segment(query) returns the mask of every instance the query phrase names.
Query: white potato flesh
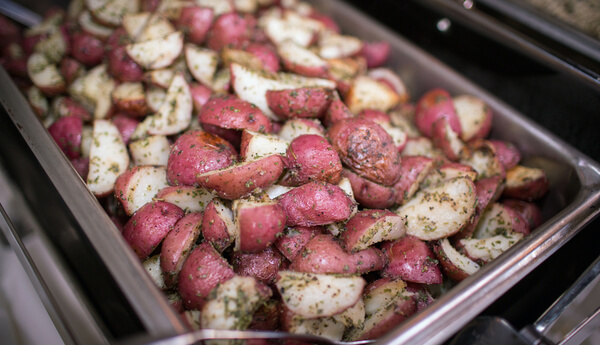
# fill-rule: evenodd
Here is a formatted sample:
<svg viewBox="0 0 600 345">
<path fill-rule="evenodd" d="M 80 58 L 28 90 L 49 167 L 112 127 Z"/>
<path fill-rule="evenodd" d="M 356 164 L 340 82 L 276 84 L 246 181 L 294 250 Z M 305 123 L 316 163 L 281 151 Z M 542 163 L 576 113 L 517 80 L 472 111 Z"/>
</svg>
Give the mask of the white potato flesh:
<svg viewBox="0 0 600 345">
<path fill-rule="evenodd" d="M 212 86 L 219 59 L 218 53 L 213 50 L 207 48 L 203 48 L 187 42 L 184 51 L 186 62 L 190 72 L 195 79 L 206 86 Z"/>
<path fill-rule="evenodd" d="M 365 320 L 366 313 L 364 299 L 360 298 L 355 305 L 347 309 L 343 312 L 339 314 L 334 315 L 333 318 L 337 320 L 342 322 L 346 327 L 361 327 Z"/>
<path fill-rule="evenodd" d="M 126 184 L 124 195 L 118 197 L 126 199 L 122 203 L 124 210 L 127 215 L 131 215 L 147 203 L 152 201 L 159 191 L 168 185 L 166 177 L 166 166 L 154 166 L 146 165 L 144 166 L 140 166 L 134 173 L 130 175 Z"/>
<path fill-rule="evenodd" d="M 337 185 L 351 198 L 356 206 L 357 204 L 354 195 L 352 187 L 350 181 L 347 177 L 342 177 L 340 181 Z M 336 222 L 328 224 L 326 226 L 327 231 L 333 235 L 337 237 L 344 229 L 346 221 L 342 221 L 340 222 Z M 358 207 L 354 206 L 353 210 L 349 218 L 355 215 L 358 211 Z"/>
<path fill-rule="evenodd" d="M 259 22 L 270 40 L 276 44 L 280 44 L 286 41 L 291 41 L 303 47 L 308 47 L 313 40 L 317 31 L 309 26 L 299 26 L 292 21 L 281 18 L 269 17 Z"/>
<path fill-rule="evenodd" d="M 166 67 L 172 64 L 175 59 L 179 56 L 183 48 L 183 33 L 180 31 L 176 31 L 163 37 L 157 38 L 151 40 L 130 44 L 126 46 L 127 54 L 137 63 L 142 67 L 146 69 L 157 69 Z"/>
<path fill-rule="evenodd" d="M 45 55 L 40 53 L 33 53 L 27 61 L 27 69 L 29 77 L 35 86 L 42 90 L 49 89 L 61 88 L 65 86 L 65 82 L 56 65 L 51 63 Z"/>
<path fill-rule="evenodd" d="M 268 197 L 273 200 L 279 196 L 284 194 L 288 192 L 294 188 L 292 187 L 284 186 L 276 184 L 274 184 L 265 191 Z"/>
<path fill-rule="evenodd" d="M 64 17 L 64 13 L 60 11 L 56 11 L 51 15 L 47 17 L 41 22 L 33 27 L 29 28 L 24 31 L 24 36 L 27 37 L 44 34 L 48 33 L 57 28 L 62 24 Z"/>
<path fill-rule="evenodd" d="M 458 252 L 450 243 L 450 242 L 446 237 L 440 241 L 440 247 L 443 251 L 448 260 L 453 264 L 459 269 L 470 275 L 474 274 L 479 270 L 481 266 L 472 260 Z"/>
<path fill-rule="evenodd" d="M 159 165 L 166 166 L 168 162 L 168 158 L 170 150 L 170 145 L 166 136 L 162 135 L 147 136 L 149 137 L 129 142 L 129 147 L 132 160 L 134 165 Z"/>
<path fill-rule="evenodd" d="M 148 128 L 148 133 L 152 135 L 171 135 L 182 131 L 190 125 L 193 107 L 191 93 L 188 85 L 183 75 L 179 74 L 174 77 L 172 82 L 167 91 L 165 99 L 157 113 L 150 116 L 151 119 Z"/>
<path fill-rule="evenodd" d="M 79 15 L 78 22 L 82 29 L 86 32 L 100 39 L 107 39 L 111 35 L 114 30 L 114 28 L 109 27 L 99 24 L 93 20 L 92 16 L 90 12 L 86 10 Z"/>
<path fill-rule="evenodd" d="M 328 67 L 328 63 L 316 54 L 310 50 L 306 48 L 289 41 L 285 41 L 280 44 L 277 48 L 278 53 L 283 60 L 295 65 L 300 66 L 317 69 L 322 69 L 323 71 Z"/>
<path fill-rule="evenodd" d="M 94 110 L 93 114 L 95 119 L 103 119 L 107 117 L 113 105 L 112 100 L 112 93 L 117 84 L 116 80 L 111 77 L 107 70 L 106 64 L 102 64 L 95 67 L 86 74 L 83 81 L 83 93 L 85 97 L 93 102 L 94 106 Z"/>
<path fill-rule="evenodd" d="M 350 90 L 348 93 L 346 101 L 348 108 L 353 114 L 357 114 L 366 109 L 372 109 L 386 112 L 395 106 L 400 102 L 400 98 L 397 93 L 385 84 L 369 76 L 358 76 L 354 80 Z"/>
<path fill-rule="evenodd" d="M 84 3 L 86 7 L 89 11 L 94 11 L 100 8 L 110 1 L 111 0 L 84 0 Z"/>
<path fill-rule="evenodd" d="M 152 14 L 151 12 L 140 12 L 138 13 L 131 13 L 124 15 L 122 20 L 122 24 L 129 37 L 136 42 L 137 37 L 142 33 L 142 31 L 151 18 Z"/>
<path fill-rule="evenodd" d="M 146 101 L 151 111 L 158 112 L 164 101 L 166 97 L 166 91 L 159 87 L 153 86 L 149 86 L 146 91 Z"/>
<path fill-rule="evenodd" d="M 479 259 L 488 262 L 494 259 L 507 250 L 524 237 L 522 233 L 508 230 L 507 232 L 491 237 L 479 239 L 475 238 L 461 239 L 460 243 L 471 258 Z"/>
<path fill-rule="evenodd" d="M 402 129 L 398 127 L 394 127 L 388 124 L 380 123 L 380 125 L 392 138 L 396 146 L 403 147 L 406 143 L 408 139 L 407 135 Z"/>
<path fill-rule="evenodd" d="M 233 4 L 236 11 L 244 13 L 255 13 L 258 8 L 258 1 L 256 0 L 233 0 Z"/>
<path fill-rule="evenodd" d="M 511 169 L 506 172 L 506 188 L 517 188 L 522 186 L 532 181 L 536 181 L 544 179 L 546 175 L 542 169 L 523 166 L 524 165 L 517 165 Z"/>
<path fill-rule="evenodd" d="M 203 211 L 210 202 L 216 196 L 211 192 L 201 187 L 183 186 L 179 186 L 168 193 L 158 193 L 161 195 L 160 199 L 175 205 L 183 209 L 186 213 Z"/>
<path fill-rule="evenodd" d="M 378 310 L 384 309 L 393 304 L 399 299 L 410 295 L 410 293 L 406 292 L 406 283 L 400 279 L 396 279 L 385 283 L 372 290 L 364 296 L 365 308 L 366 315 L 375 314 Z"/>
<path fill-rule="evenodd" d="M 118 129 L 111 121 L 107 120 L 98 119 L 94 121 L 92 144 L 90 148 L 89 169 L 87 180 L 88 189 L 96 196 L 103 196 L 111 193 L 114 189 L 114 184 L 118 176 L 128 168 L 129 164 L 129 154 Z"/>
<path fill-rule="evenodd" d="M 401 153 L 402 156 L 423 156 L 434 159 L 438 157 L 442 156 L 442 152 L 433 146 L 433 142 L 429 138 L 420 136 L 422 137 L 415 138 L 408 140 L 404 148 Z"/>
<path fill-rule="evenodd" d="M 81 148 L 81 156 L 84 157 L 90 157 L 90 153 L 93 140 L 93 127 L 88 125 L 84 125 L 82 128 L 82 136 L 80 148 Z"/>
<path fill-rule="evenodd" d="M 123 16 L 128 13 L 135 13 L 139 11 L 140 5 L 139 0 L 108 0 L 100 7 L 94 10 L 90 9 L 94 18 L 102 23 L 106 25 L 115 26 L 119 26 L 122 22 Z"/>
<path fill-rule="evenodd" d="M 288 147 L 289 143 L 275 135 L 268 134 L 264 134 L 247 130 L 246 131 L 252 136 L 248 141 L 244 155 L 242 158 L 245 161 L 251 161 L 275 154 L 285 155 Z"/>
<path fill-rule="evenodd" d="M 34 51 L 40 53 L 44 54 L 52 63 L 58 64 L 61 60 L 65 54 L 67 49 L 67 42 L 60 28 L 55 28 L 57 29 L 52 30 L 47 38 L 39 42 L 35 46 Z"/>
<path fill-rule="evenodd" d="M 142 42 L 160 39 L 175 32 L 176 30 L 173 24 L 166 18 L 159 14 L 151 15 L 140 33 L 135 38 L 135 42 Z"/>
<path fill-rule="evenodd" d="M 365 280 L 359 276 L 346 276 L 330 274 L 317 274 L 301 272 L 285 271 L 280 271 L 277 280 L 276 285 L 281 294 L 283 302 L 293 312 L 305 318 L 316 318 L 335 315 L 342 312 L 355 304 L 361 297 L 363 289 L 365 285 Z"/>
<path fill-rule="evenodd" d="M 162 69 L 158 69 L 146 72 L 144 75 L 144 79 L 149 83 L 157 86 L 163 88 L 168 88 L 175 74 L 174 70 L 170 68 L 166 68 Z"/>
<path fill-rule="evenodd" d="M 203 7 L 210 8 L 213 10 L 215 17 L 216 17 L 234 10 L 230 1 L 214 0 L 195 0 L 194 2 L 198 5 Z"/>
<path fill-rule="evenodd" d="M 157 287 L 162 290 L 166 290 L 166 285 L 163 278 L 163 273 L 161 269 L 160 262 L 160 255 L 158 254 L 147 259 L 142 263 L 143 267 L 151 278 Z"/>
<path fill-rule="evenodd" d="M 406 203 L 395 211 L 405 222 L 407 229 L 407 234 L 415 236 L 422 240 L 427 241 L 448 237 L 459 231 L 464 225 L 468 223 L 475 210 L 476 196 L 474 185 L 472 181 L 465 177 L 459 177 L 421 190 Z"/>
<path fill-rule="evenodd" d="M 343 321 L 334 317 L 324 317 L 312 319 L 306 319 L 296 316 L 292 318 L 292 319 L 288 327 L 288 332 L 296 334 L 305 334 L 319 336 L 332 340 L 337 341 L 342 339 L 346 326 Z"/>
<path fill-rule="evenodd" d="M 225 222 L 226 230 L 230 237 L 237 238 L 238 234 L 238 228 L 234 221 L 234 215 L 232 209 L 225 204 L 222 200 L 217 198 L 218 199 L 214 199 L 213 203 L 218 214 L 220 218 Z"/>
<path fill-rule="evenodd" d="M 111 94 L 113 101 L 117 104 L 137 103 L 141 102 L 145 103 L 146 96 L 144 90 L 142 82 L 125 82 L 120 84 L 114 88 Z"/>
<path fill-rule="evenodd" d="M 388 84 L 392 86 L 394 90 L 400 97 L 401 101 L 405 101 L 409 99 L 409 95 L 408 90 L 405 83 L 394 71 L 388 68 L 380 67 L 368 71 L 368 76 L 378 80 L 385 80 Z"/>
<path fill-rule="evenodd" d="M 513 220 L 510 214 L 506 210 L 505 206 L 499 203 L 493 203 L 489 205 L 478 220 L 477 226 L 473 232 L 472 237 L 479 239 L 487 238 L 501 234 L 511 232 L 513 229 Z"/>
<path fill-rule="evenodd" d="M 49 108 L 48 100 L 43 94 L 37 86 L 33 86 L 28 89 L 26 94 L 28 102 L 30 103 L 33 108 L 42 113 L 42 117 L 45 117 L 47 115 Z"/>
<path fill-rule="evenodd" d="M 318 128 L 308 125 L 304 121 L 297 119 L 290 119 L 285 122 L 278 133 L 279 137 L 286 141 L 290 142 L 294 139 L 302 135 L 309 134 L 314 134 L 324 136 L 324 132 Z"/>
<path fill-rule="evenodd" d="M 355 55 L 362 49 L 363 43 L 361 40 L 356 37 L 344 35 L 341 35 L 331 31 L 324 31 L 319 36 L 318 46 L 319 46 L 318 54 L 325 59 L 336 59 L 348 57 Z"/>
<path fill-rule="evenodd" d="M 406 228 L 402 219 L 402 218 L 396 215 L 391 215 L 379 219 L 365 230 L 361 236 L 352 247 L 347 249 L 355 252 L 369 248 L 371 245 L 385 241 L 393 241 L 400 238 L 406 234 Z"/>
<path fill-rule="evenodd" d="M 233 330 L 245 330 L 251 322 L 253 314 L 269 296 L 260 289 L 259 284 L 253 277 L 239 276 L 234 277 L 218 285 L 209 298 L 208 302 L 203 306 L 201 314 L 200 323 L 202 328 L 214 329 Z"/>
<path fill-rule="evenodd" d="M 502 171 L 504 170 L 500 162 L 492 151 L 487 149 L 476 149 L 475 151 L 469 152 L 460 159 L 460 163 L 470 166 L 477 171 L 478 175 L 478 179 L 485 178 L 501 174 Z M 469 150 L 465 150 L 464 152 Z"/>
<path fill-rule="evenodd" d="M 466 141 L 470 140 L 472 138 L 478 133 L 481 128 L 481 126 L 485 121 L 488 115 L 488 111 L 486 103 L 479 98 L 471 95 L 460 95 L 453 98 L 453 102 L 456 113 L 462 129 L 461 138 Z"/>
</svg>

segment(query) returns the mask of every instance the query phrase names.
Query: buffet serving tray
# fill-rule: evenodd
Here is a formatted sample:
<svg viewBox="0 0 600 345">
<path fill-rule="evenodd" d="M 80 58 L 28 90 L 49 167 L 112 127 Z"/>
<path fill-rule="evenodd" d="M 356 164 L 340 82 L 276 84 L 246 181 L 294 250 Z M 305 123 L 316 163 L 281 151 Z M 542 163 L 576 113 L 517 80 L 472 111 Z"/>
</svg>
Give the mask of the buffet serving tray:
<svg viewBox="0 0 600 345">
<path fill-rule="evenodd" d="M 392 47 L 388 66 L 403 78 L 414 100 L 426 91 L 435 87 L 445 88 L 453 95 L 467 93 L 481 97 L 495 113 L 492 137 L 513 142 L 522 150 L 525 165 L 540 167 L 547 173 L 550 183 L 550 192 L 540 205 L 546 222 L 529 236 L 475 274 L 452 288 L 427 309 L 413 317 L 377 342 L 383 344 L 437 344 L 445 341 L 573 237 L 598 214 L 600 203 L 600 165 L 485 91 L 472 83 L 409 42 L 343 2 L 333 1 L 310 1 L 313 5 L 336 20 L 344 32 L 369 41 L 388 41 Z M 150 336 L 162 337 L 186 332 L 184 326 L 142 268 L 137 258 L 129 248 L 112 222 L 31 110 L 25 99 L 4 70 L 0 70 L 0 101 L 11 123 L 6 130 L 20 135 L 32 153 L 30 158 L 36 161 L 53 187 L 51 191 L 64 204 L 60 211 L 68 214 L 67 220 L 72 223 L 73 239 L 69 245 L 89 247 L 99 259 L 140 322 L 142 330 Z M 9 154 L 3 164 L 17 167 L 26 163 Z M 40 197 L 33 191 L 24 190 L 31 202 Z M 61 227 L 44 230 L 60 237 Z M 31 189 L 47 181 L 31 179 Z M 6 137 L 1 136 L 0 146 L 6 145 Z"/>
</svg>

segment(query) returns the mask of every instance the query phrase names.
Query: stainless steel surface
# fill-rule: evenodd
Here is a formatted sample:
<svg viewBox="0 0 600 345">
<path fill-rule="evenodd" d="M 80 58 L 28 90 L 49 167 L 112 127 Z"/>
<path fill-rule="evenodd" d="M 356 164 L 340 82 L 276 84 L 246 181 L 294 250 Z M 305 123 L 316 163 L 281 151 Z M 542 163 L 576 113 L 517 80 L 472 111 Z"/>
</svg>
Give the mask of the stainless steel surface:
<svg viewBox="0 0 600 345">
<path fill-rule="evenodd" d="M 304 334 L 293 334 L 284 332 L 270 331 L 250 331 L 228 330 L 203 329 L 184 334 L 160 339 L 145 337 L 140 337 L 124 340 L 115 345 L 183 345 L 194 344 L 200 341 L 209 340 L 224 340 L 228 339 L 243 340 L 290 340 L 305 343 L 324 345 L 362 345 L 375 343 L 375 340 L 363 340 L 348 342 L 330 340 L 330 339 L 319 336 Z"/>
<path fill-rule="evenodd" d="M 505 43 L 553 68 L 578 78 L 589 85 L 600 90 L 600 70 L 591 67 L 586 63 L 574 60 L 572 56 L 559 47 L 545 43 L 531 37 L 488 14 L 478 10 L 476 5 L 471 6 L 475 1 L 437 0 L 426 0 L 422 2 L 446 13 L 449 16 L 458 20 L 465 25 L 478 32 L 486 34 L 490 38 Z M 513 14 L 521 17 L 526 16 L 522 9 Z M 488 1 L 498 6 L 503 1 Z M 564 32 L 554 29 L 556 34 L 561 33 L 564 37 Z M 529 19 L 534 17 L 529 13 Z M 471 4 L 465 7 L 465 3 Z M 579 43 L 580 46 L 586 43 Z M 594 55 L 598 54 L 594 50 Z"/>
<path fill-rule="evenodd" d="M 42 17 L 38 14 L 25 7 L 24 7 L 19 4 L 9 0 L 0 0 L 0 12 L 10 18 L 28 27 L 30 27 L 40 22 Z"/>
<path fill-rule="evenodd" d="M 446 340 L 573 237 L 581 228 L 597 215 L 600 204 L 600 169 L 598 165 L 556 137 L 451 70 L 410 43 L 340 1 L 317 2 L 312 3 L 338 22 L 344 32 L 369 40 L 383 40 L 391 43 L 390 65 L 406 82 L 414 99 L 424 92 L 434 87 L 447 88 L 452 94 L 469 93 L 482 97 L 495 113 L 493 137 L 512 141 L 521 148 L 526 158 L 526 164 L 541 167 L 548 173 L 552 191 L 541 206 L 547 221 L 528 238 L 466 280 L 458 284 L 427 309 L 382 338 L 378 343 L 395 344 L 437 344 Z M 151 339 L 183 333 L 183 326 L 164 298 L 147 276 L 115 227 L 31 111 L 25 100 L 3 69 L 0 73 L 0 100 L 50 178 L 83 230 L 128 299 L 141 317 Z"/>
</svg>

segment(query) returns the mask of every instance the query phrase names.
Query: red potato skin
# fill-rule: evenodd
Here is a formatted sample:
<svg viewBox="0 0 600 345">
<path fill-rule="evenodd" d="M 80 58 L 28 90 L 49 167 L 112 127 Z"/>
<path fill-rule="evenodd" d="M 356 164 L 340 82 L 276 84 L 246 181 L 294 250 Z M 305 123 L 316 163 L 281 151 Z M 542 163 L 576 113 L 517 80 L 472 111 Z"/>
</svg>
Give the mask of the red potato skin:
<svg viewBox="0 0 600 345">
<path fill-rule="evenodd" d="M 129 114 L 133 116 L 143 117 L 150 113 L 149 107 L 145 97 L 132 100 L 131 99 L 123 101 L 120 101 L 113 97 L 113 103 L 116 108 L 121 111 Z"/>
<path fill-rule="evenodd" d="M 71 163 L 83 181 L 86 181 L 89 171 L 89 158 L 87 157 L 79 157 L 70 160 Z"/>
<path fill-rule="evenodd" d="M 431 128 L 431 135 L 434 146 L 441 150 L 448 160 L 455 162 L 459 160 L 461 151 L 457 152 L 453 150 L 452 143 L 451 134 L 452 128 L 448 128 L 449 121 L 445 117 L 441 117 L 434 122 Z M 456 137 L 456 140 L 461 140 L 460 138 Z"/>
<path fill-rule="evenodd" d="M 487 206 L 491 203 L 496 202 L 502 193 L 503 187 L 503 179 L 498 175 L 478 180 L 475 182 L 477 201 L 475 212 L 470 223 L 453 236 L 453 239 L 459 239 L 471 237 L 477 226 L 478 221 Z"/>
<path fill-rule="evenodd" d="M 275 241 L 275 247 L 282 253 L 284 257 L 291 262 L 294 258 L 311 239 L 317 235 L 323 233 L 322 227 L 305 227 L 297 226 L 295 227 L 290 227 L 286 228 L 283 234 Z"/>
<path fill-rule="evenodd" d="M 160 263 L 165 285 L 169 288 L 175 287 L 182 267 L 192 248 L 199 236 L 201 231 L 202 217 L 202 213 L 191 213 L 186 215 L 177 222 L 174 227 L 163 240 L 160 256 Z"/>
<path fill-rule="evenodd" d="M 541 198 L 546 195 L 549 189 L 549 182 L 545 174 L 542 177 L 526 181 L 520 185 L 516 186 L 506 186 L 503 191 L 502 196 L 504 197 L 517 199 L 530 202 Z M 510 169 L 507 173 L 507 180 L 509 175 Z"/>
<path fill-rule="evenodd" d="M 335 95 L 329 106 L 324 116 L 323 120 L 323 124 L 325 127 L 329 127 L 334 124 L 343 120 L 352 118 L 355 116 L 350 111 L 343 101 L 337 96 L 336 98 Z"/>
<path fill-rule="evenodd" d="M 396 184 L 393 187 L 396 192 L 396 204 L 402 204 L 410 199 L 418 189 L 418 185 L 422 182 L 422 179 L 428 175 L 434 165 L 433 159 L 422 156 L 403 156 L 400 174 L 400 178 Z"/>
<path fill-rule="evenodd" d="M 104 56 L 104 43 L 95 37 L 84 32 L 73 32 L 71 39 L 71 54 L 73 58 L 88 67 L 94 66 L 100 63 Z"/>
<path fill-rule="evenodd" d="M 196 247 L 187 258 L 180 272 L 180 278 L 178 281 L 178 291 L 181 296 L 185 307 L 190 310 L 196 309 L 201 310 L 206 303 L 210 292 L 219 284 L 231 279 L 235 274 L 232 268 L 222 256 L 207 242 L 203 242 Z"/>
<path fill-rule="evenodd" d="M 272 247 L 267 247 L 265 250 L 254 253 L 250 253 L 234 252 L 232 259 L 232 263 L 235 273 L 239 275 L 253 277 L 263 284 L 269 285 L 274 283 L 277 277 L 277 274 L 280 269 L 281 265 L 285 259 L 280 252 Z"/>
<path fill-rule="evenodd" d="M 107 52 L 106 53 L 108 71 L 112 76 L 122 82 L 137 82 L 142 81 L 144 72 L 143 68 L 130 58 L 126 51 L 125 45 L 132 43 L 130 38 L 123 27 L 120 27 L 114 31 L 108 39 L 106 45 Z"/>
<path fill-rule="evenodd" d="M 370 109 L 365 109 L 358 114 L 358 117 L 375 122 L 375 123 L 382 124 L 382 123 L 391 124 L 391 120 L 390 116 L 386 113 L 378 110 Z"/>
<path fill-rule="evenodd" d="M 426 285 L 411 282 L 407 282 L 407 286 L 406 290 L 413 293 L 413 300 L 415 300 L 417 308 L 417 312 L 422 311 L 435 301 L 435 300 L 427 289 Z"/>
<path fill-rule="evenodd" d="M 22 40 L 22 46 L 27 56 L 31 55 L 34 51 L 36 45 L 40 42 L 44 40 L 48 37 L 48 34 L 38 34 L 36 35 L 28 36 L 24 36 Z"/>
<path fill-rule="evenodd" d="M 248 44 L 244 50 L 252 54 L 260 60 L 263 66 L 263 69 L 269 72 L 274 73 L 279 72 L 280 68 L 280 60 L 278 54 L 275 53 L 274 49 L 265 44 L 256 43 L 252 43 Z"/>
<path fill-rule="evenodd" d="M 316 20 L 320 22 L 328 29 L 339 34 L 341 30 L 335 21 L 330 17 L 313 9 L 311 13 L 307 16 L 310 18 Z"/>
<path fill-rule="evenodd" d="M 224 139 L 228 142 L 239 152 L 241 149 L 241 143 L 242 131 L 234 129 L 229 129 L 216 126 L 204 123 L 201 123 L 202 128 L 208 133 L 209 133 Z"/>
<path fill-rule="evenodd" d="M 255 253 L 263 251 L 274 243 L 278 235 L 283 231 L 286 221 L 286 215 L 285 211 L 281 205 L 277 203 L 267 203 L 261 204 L 244 207 L 244 206 L 239 207 L 236 211 L 237 222 L 239 226 L 239 246 L 241 252 L 248 253 Z"/>
<path fill-rule="evenodd" d="M 520 214 L 523 219 L 527 222 L 531 230 L 535 229 L 540 226 L 543 222 L 543 217 L 540 208 L 535 203 L 514 199 L 504 199 L 501 203 L 506 207 L 511 209 Z"/>
<path fill-rule="evenodd" d="M 219 137 L 200 130 L 190 130 L 179 137 L 172 147 L 169 156 L 167 166 L 167 179 L 170 185 L 197 185 L 197 181 L 196 176 L 201 173 L 224 168 L 230 166 L 237 157 L 237 153 L 234 147 L 227 141 Z"/>
<path fill-rule="evenodd" d="M 61 61 L 59 68 L 60 72 L 64 79 L 67 84 L 68 85 L 80 75 L 85 72 L 85 67 L 78 61 L 72 58 L 68 57 L 64 57 Z"/>
<path fill-rule="evenodd" d="M 386 61 L 388 60 L 391 49 L 389 42 L 381 41 L 374 42 L 363 42 L 363 45 L 359 55 L 365 58 L 368 69 L 379 67 L 385 64 Z"/>
<path fill-rule="evenodd" d="M 59 107 L 57 115 L 61 117 L 72 116 L 78 117 L 82 119 L 82 121 L 92 121 L 92 116 L 88 110 L 84 108 L 81 104 L 71 98 L 67 97 L 63 97 L 60 102 L 62 103 Z"/>
<path fill-rule="evenodd" d="M 76 116 L 65 116 L 67 117 L 62 117 L 55 121 L 48 129 L 48 131 L 65 155 L 70 159 L 75 159 L 79 157 L 81 153 L 80 149 L 82 137 L 82 129 L 83 123 L 82 119 Z"/>
<path fill-rule="evenodd" d="M 209 48 L 218 51 L 227 46 L 235 48 L 240 48 L 246 43 L 251 41 L 253 36 L 255 25 L 256 27 L 256 18 L 248 14 L 240 14 L 233 12 L 221 15 L 215 20 L 211 29 L 208 34 L 207 44 Z"/>
<path fill-rule="evenodd" d="M 342 176 L 348 178 L 352 187 L 353 193 L 356 200 L 359 204 L 366 208 L 383 209 L 388 208 L 394 205 L 397 198 L 395 189 L 390 187 L 384 186 L 368 180 L 345 168 L 342 171 Z"/>
<path fill-rule="evenodd" d="M 208 101 L 211 97 L 213 91 L 208 87 L 198 83 L 191 83 L 190 86 L 190 92 L 192 96 L 193 108 L 195 112 L 199 112 L 202 108 Z"/>
<path fill-rule="evenodd" d="M 202 125 L 207 124 L 224 128 L 241 130 L 246 129 L 263 133 L 272 133 L 272 126 L 270 120 L 259 108 L 248 102 L 231 95 L 213 97 L 203 107 L 199 114 L 199 120 Z"/>
<path fill-rule="evenodd" d="M 267 103 L 270 109 L 279 117 L 284 120 L 291 118 L 319 118 L 323 116 L 325 112 L 329 107 L 332 100 L 332 94 L 333 90 L 321 87 L 305 87 L 305 88 L 282 90 L 268 90 L 266 94 Z"/>
<path fill-rule="evenodd" d="M 414 299 L 410 298 L 406 299 L 400 298 L 394 307 L 394 313 L 390 318 L 385 319 L 370 330 L 364 333 L 358 340 L 376 339 L 384 335 L 399 325 L 417 312 L 417 305 Z"/>
<path fill-rule="evenodd" d="M 330 127 L 327 134 L 333 146 L 339 155 L 342 162 L 359 175 L 374 182 L 387 186 L 392 186 L 397 181 L 400 176 L 401 164 L 400 154 L 395 145 L 390 135 L 379 125 L 371 121 L 358 118 L 352 118 L 337 122 Z"/>
<path fill-rule="evenodd" d="M 347 253 L 341 246 L 336 238 L 329 234 L 324 234 L 313 237 L 295 257 L 288 269 L 300 272 L 317 273 L 331 273 L 346 274 L 365 273 L 382 269 L 386 263 L 385 255 L 378 249 L 373 247 L 351 254 Z"/>
<path fill-rule="evenodd" d="M 299 136 L 293 140 L 288 147 L 286 154 L 285 164 L 289 174 L 289 179 L 286 184 L 298 186 L 316 180 L 324 181 L 332 184 L 336 184 L 341 180 L 342 165 L 341 160 L 333 148 L 326 139 L 321 136 L 313 134 Z"/>
<path fill-rule="evenodd" d="M 309 182 L 282 195 L 278 198 L 287 215 L 287 226 L 311 226 L 324 225 L 340 221 L 344 221 L 350 217 L 355 206 L 353 201 L 345 193 L 340 187 L 324 182 Z"/>
<path fill-rule="evenodd" d="M 432 242 L 432 249 L 438 259 L 444 273 L 448 277 L 454 281 L 459 282 L 469 277 L 468 273 L 454 265 L 446 255 L 441 247 L 440 240 Z"/>
<path fill-rule="evenodd" d="M 506 206 L 504 208 L 511 219 L 512 223 L 512 229 L 513 231 L 522 233 L 525 236 L 529 235 L 531 230 L 529 226 L 529 222 L 518 212 L 514 209 Z"/>
<path fill-rule="evenodd" d="M 126 224 L 123 231 L 123 236 L 125 240 L 139 257 L 141 259 L 148 257 L 167 235 L 171 230 L 177 221 L 184 216 L 184 211 L 175 205 L 161 201 L 154 201 L 146 204 L 136 211 Z"/>
<path fill-rule="evenodd" d="M 496 140 L 489 140 L 489 141 L 495 149 L 496 155 L 506 171 L 511 169 L 518 165 L 521 160 L 521 154 L 519 150 L 515 145 L 511 143 L 506 141 Z"/>
<path fill-rule="evenodd" d="M 184 32 L 187 41 L 197 45 L 202 45 L 205 41 L 214 19 L 214 11 L 210 8 L 208 8 L 197 6 L 182 7 L 177 23 L 177 27 Z"/>
<path fill-rule="evenodd" d="M 225 223 L 216 210 L 215 204 L 212 200 L 204 210 L 204 216 L 202 222 L 202 233 L 204 240 L 208 242 L 221 254 L 226 248 L 230 246 L 233 240 L 229 234 Z"/>
<path fill-rule="evenodd" d="M 235 165 L 225 169 L 221 169 L 217 171 L 199 174 L 196 177 L 199 184 L 206 188 L 213 189 L 221 198 L 229 200 L 239 199 L 250 194 L 255 191 L 259 190 L 263 190 L 271 186 L 278 180 L 284 169 L 283 162 L 280 155 L 272 155 L 254 161 Z"/>
<path fill-rule="evenodd" d="M 113 115 L 112 120 L 115 125 L 118 129 L 122 137 L 125 144 L 129 143 L 132 135 L 139 123 L 137 119 L 131 117 L 126 114 L 120 113 L 116 113 L 118 114 Z"/>
<path fill-rule="evenodd" d="M 381 209 L 370 209 L 368 210 L 364 210 L 359 212 L 355 215 L 346 223 L 344 232 L 340 236 L 340 242 L 343 248 L 348 252 L 356 252 L 355 247 L 356 245 L 364 235 L 365 230 L 375 223 L 380 219 L 387 217 L 400 217 L 389 210 Z"/>
<path fill-rule="evenodd" d="M 388 258 L 388 263 L 382 271 L 382 275 L 388 277 L 400 278 L 402 280 L 425 284 L 441 284 L 443 280 L 443 276 L 435 255 L 424 241 L 410 235 L 407 235 L 393 242 L 387 242 L 381 247 Z"/>
<path fill-rule="evenodd" d="M 446 91 L 442 89 L 433 89 L 424 94 L 417 103 L 415 114 L 415 124 L 424 136 L 431 138 L 432 134 L 431 130 L 433 125 L 439 118 L 444 117 L 447 119 L 452 129 L 459 135 L 461 134 L 461 126 L 452 101 L 450 94 Z"/>
<path fill-rule="evenodd" d="M 272 299 L 260 305 L 262 306 L 253 314 L 253 319 L 247 329 L 254 330 L 275 330 L 279 329 L 280 321 L 280 317 L 282 312 L 281 301 L 274 299 Z"/>
</svg>

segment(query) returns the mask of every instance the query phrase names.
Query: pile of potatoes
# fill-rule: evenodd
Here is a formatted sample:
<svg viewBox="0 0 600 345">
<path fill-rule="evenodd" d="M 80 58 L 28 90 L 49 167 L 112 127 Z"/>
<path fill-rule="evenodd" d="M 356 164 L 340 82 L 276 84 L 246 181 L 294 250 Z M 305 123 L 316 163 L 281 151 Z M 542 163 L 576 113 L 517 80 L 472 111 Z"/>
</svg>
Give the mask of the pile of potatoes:
<svg viewBox="0 0 600 345">
<path fill-rule="evenodd" d="M 434 89 L 413 99 L 402 79 L 393 70 L 383 67 L 391 48 L 386 42 L 369 42 L 342 34 L 334 21 L 308 4 L 294 0 L 74 0 L 67 11 L 51 10 L 40 25 L 22 31 L 4 17 L 0 18 L 1 62 L 22 90 L 56 142 L 106 210 L 153 279 L 191 328 L 240 329 L 277 329 L 347 340 L 374 339 L 433 302 L 431 286 L 464 279 L 534 230 L 543 221 L 535 202 L 549 190 L 544 171 L 520 165 L 520 152 L 512 143 L 487 138 L 493 121 L 491 109 L 478 97 Z"/>
</svg>

